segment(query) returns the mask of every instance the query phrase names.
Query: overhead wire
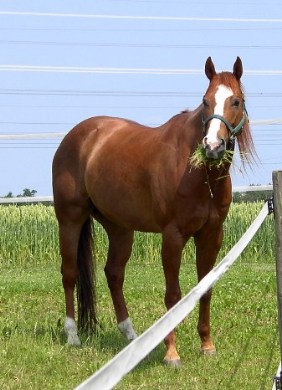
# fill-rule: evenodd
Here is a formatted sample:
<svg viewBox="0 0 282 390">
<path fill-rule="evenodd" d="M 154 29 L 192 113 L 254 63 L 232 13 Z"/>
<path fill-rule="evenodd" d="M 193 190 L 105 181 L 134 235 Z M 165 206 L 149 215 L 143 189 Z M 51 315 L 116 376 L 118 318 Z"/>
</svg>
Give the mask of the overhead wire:
<svg viewBox="0 0 282 390">
<path fill-rule="evenodd" d="M 140 74 L 147 75 L 145 74 L 154 75 L 202 75 L 202 69 L 184 68 L 154 68 L 150 67 L 146 68 L 130 67 L 94 67 L 72 66 L 56 66 L 44 65 L 4 64 L 0 64 L 0 71 L 11 72 L 51 72 L 60 73 L 86 73 L 109 74 Z M 265 69 L 255 70 L 248 69 L 244 70 L 244 75 L 254 76 L 282 76 L 282 69 Z"/>
<path fill-rule="evenodd" d="M 248 23 L 282 23 L 282 18 L 248 18 L 206 17 L 172 16 L 146 15 L 128 15 L 106 14 L 97 14 L 67 13 L 45 12 L 34 12 L 26 11 L 28 12 L 18 11 L 0 11 L 0 15 L 11 16 L 20 16 L 24 17 L 27 16 L 40 17 L 67 18 L 98 19 L 103 20 L 107 19 L 114 20 L 135 20 L 158 21 L 169 21 L 188 22 L 186 21 L 195 22 L 214 22 L 216 23 L 221 22 Z"/>
<path fill-rule="evenodd" d="M 59 32 L 80 31 L 90 31 L 125 32 L 133 31 L 140 32 L 175 32 L 198 31 L 262 31 L 278 31 L 282 29 L 282 27 L 269 27 L 264 25 L 256 27 L 252 26 L 253 27 L 219 27 L 221 26 L 213 27 L 204 26 L 198 27 L 196 26 L 188 28 L 189 27 L 179 27 L 175 28 L 167 27 L 166 28 L 160 27 L 144 27 L 146 28 L 138 27 L 125 27 L 124 25 L 121 27 L 79 27 L 72 26 L 71 28 L 67 27 L 15 27 L 17 26 L 9 27 L 0 27 L 0 31 L 50 31 L 54 32 L 61 31 Z"/>
<path fill-rule="evenodd" d="M 53 95 L 60 95 L 65 96 L 74 95 L 75 97 L 84 96 L 96 96 L 129 97 L 165 97 L 202 97 L 202 92 L 168 91 L 156 91 L 116 90 L 83 90 L 77 89 L 73 90 L 69 89 L 68 90 L 52 89 L 0 89 L 0 95 L 44 95 L 48 96 Z M 248 92 L 248 97 L 253 98 L 282 98 L 282 92 Z"/>
<path fill-rule="evenodd" d="M 139 43 L 135 42 L 131 43 L 122 42 L 124 43 L 114 42 L 72 42 L 44 41 L 15 40 L 4 40 L 0 40 L 0 44 L 28 45 L 68 46 L 89 47 L 113 47 L 136 48 L 136 49 L 143 48 L 148 48 L 171 49 L 201 49 L 205 48 L 214 49 L 246 49 L 259 50 L 263 49 L 270 50 L 282 50 L 282 45 L 261 45 L 257 44 L 241 45 L 237 45 L 207 44 L 180 44 L 158 43 Z"/>
</svg>

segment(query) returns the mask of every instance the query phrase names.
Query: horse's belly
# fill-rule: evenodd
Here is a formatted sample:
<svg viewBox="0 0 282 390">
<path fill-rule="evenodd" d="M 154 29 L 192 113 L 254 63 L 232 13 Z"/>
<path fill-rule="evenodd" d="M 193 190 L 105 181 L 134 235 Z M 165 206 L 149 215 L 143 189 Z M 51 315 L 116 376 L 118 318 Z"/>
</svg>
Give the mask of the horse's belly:
<svg viewBox="0 0 282 390">
<path fill-rule="evenodd" d="M 142 191 L 140 186 L 139 190 L 130 189 L 124 186 L 113 185 L 111 181 L 111 185 L 100 184 L 96 183 L 96 186 L 92 188 L 89 194 L 96 211 L 96 218 L 101 220 L 104 218 L 118 226 L 120 226 L 127 229 L 150 232 L 159 232 L 161 229 L 155 215 L 152 205 L 152 201 L 149 195 Z"/>
<path fill-rule="evenodd" d="M 161 228 L 151 215 L 147 214 L 142 208 L 138 209 L 135 205 L 135 207 L 129 206 L 129 204 L 124 204 L 122 201 L 116 208 L 112 205 L 106 205 L 104 202 L 102 206 L 98 201 L 98 207 L 93 200 L 93 203 L 95 207 L 94 218 L 96 217 L 97 220 L 103 224 L 103 221 L 106 220 L 106 222 L 111 222 L 116 225 L 124 228 L 130 230 L 140 231 L 147 232 L 160 232 Z"/>
</svg>

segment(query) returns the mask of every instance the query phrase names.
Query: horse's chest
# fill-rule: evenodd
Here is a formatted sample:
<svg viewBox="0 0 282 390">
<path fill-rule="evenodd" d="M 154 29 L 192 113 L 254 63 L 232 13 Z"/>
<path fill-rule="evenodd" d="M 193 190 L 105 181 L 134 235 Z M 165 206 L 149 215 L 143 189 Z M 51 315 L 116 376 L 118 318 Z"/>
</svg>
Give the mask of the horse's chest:
<svg viewBox="0 0 282 390">
<path fill-rule="evenodd" d="M 191 236 L 202 229 L 203 227 L 208 225 L 213 226 L 217 226 L 223 223 L 224 220 L 227 213 L 227 209 L 226 211 L 220 207 L 217 206 L 211 201 L 203 203 L 199 202 L 188 205 L 185 209 L 179 210 L 178 217 L 179 226 L 181 230 L 185 232 L 186 235 Z"/>
</svg>

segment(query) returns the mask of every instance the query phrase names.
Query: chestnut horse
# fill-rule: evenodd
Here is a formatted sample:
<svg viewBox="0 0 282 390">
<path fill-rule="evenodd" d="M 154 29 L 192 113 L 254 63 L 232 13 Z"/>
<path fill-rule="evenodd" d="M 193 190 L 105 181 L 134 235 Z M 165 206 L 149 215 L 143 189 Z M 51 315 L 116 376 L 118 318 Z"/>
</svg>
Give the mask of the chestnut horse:
<svg viewBox="0 0 282 390">
<path fill-rule="evenodd" d="M 90 118 L 75 126 L 64 138 L 55 155 L 53 163 L 53 178 L 54 206 L 59 225 L 60 250 L 62 259 L 62 280 L 65 294 L 66 312 L 65 330 L 69 345 L 80 345 L 75 319 L 74 290 L 76 286 L 78 306 L 78 327 L 87 330 L 93 330 L 97 322 L 95 308 L 95 268 L 92 261 L 91 232 L 92 219 L 97 220 L 104 228 L 110 240 L 105 271 L 120 331 L 130 340 L 137 337 L 128 313 L 123 292 L 125 267 L 131 253 L 134 231 L 162 233 L 162 262 L 166 283 L 165 304 L 168 310 L 180 300 L 179 272 L 182 251 L 188 239 L 193 237 L 196 249 L 196 261 L 198 280 L 202 279 L 213 267 L 223 239 L 223 225 L 232 199 L 231 182 L 229 171 L 231 160 L 218 165 L 209 163 L 221 159 L 226 150 L 234 150 L 235 138 L 238 143 L 240 152 L 245 154 L 245 159 L 250 160 L 254 152 L 240 79 L 243 73 L 242 62 L 238 56 L 233 66 L 233 72 L 217 73 L 210 56 L 205 63 L 205 73 L 210 82 L 201 104 L 193 112 L 185 111 L 171 118 L 168 122 L 157 128 L 150 128 L 129 120 L 103 116 Z M 202 353 L 214 353 L 215 348 L 210 335 L 210 310 L 211 290 L 200 299 L 198 327 Z M 176 365 L 181 362 L 176 347 L 176 336 L 174 330 L 165 337 L 166 353 L 164 360 L 167 364 Z M 195 168 L 191 163 L 191 156 L 200 144 L 209 162 Z"/>
</svg>

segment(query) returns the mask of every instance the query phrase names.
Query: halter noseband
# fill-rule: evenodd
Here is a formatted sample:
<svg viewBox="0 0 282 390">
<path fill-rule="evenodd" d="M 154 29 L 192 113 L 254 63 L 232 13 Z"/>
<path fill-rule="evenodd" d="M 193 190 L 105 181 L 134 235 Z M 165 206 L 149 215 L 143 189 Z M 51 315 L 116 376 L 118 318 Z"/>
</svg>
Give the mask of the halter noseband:
<svg viewBox="0 0 282 390">
<path fill-rule="evenodd" d="M 213 119 L 218 119 L 224 123 L 230 132 L 232 137 L 234 138 L 237 135 L 242 131 L 245 121 L 247 117 L 247 112 L 244 101 L 243 104 L 243 114 L 242 118 L 239 123 L 236 127 L 234 127 L 222 116 L 217 114 L 213 114 L 209 116 L 206 118 L 202 118 L 202 121 L 204 128 L 208 122 Z"/>
</svg>

